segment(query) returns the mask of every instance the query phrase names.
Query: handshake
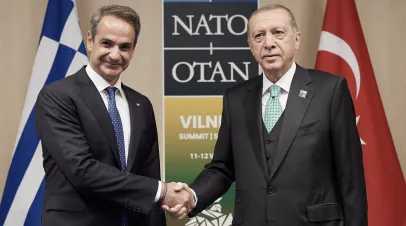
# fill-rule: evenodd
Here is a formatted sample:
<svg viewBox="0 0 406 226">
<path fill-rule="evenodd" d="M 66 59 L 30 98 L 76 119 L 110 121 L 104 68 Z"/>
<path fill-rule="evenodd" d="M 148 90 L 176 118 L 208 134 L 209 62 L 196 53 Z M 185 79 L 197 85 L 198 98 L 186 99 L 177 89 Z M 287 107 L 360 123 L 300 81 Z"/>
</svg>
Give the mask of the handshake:
<svg viewBox="0 0 406 226">
<path fill-rule="evenodd" d="M 171 182 L 166 184 L 162 183 L 161 195 L 160 198 L 163 210 L 164 210 L 172 217 L 176 219 L 182 219 L 195 207 L 195 203 L 194 192 L 189 188 L 187 184 Z"/>
</svg>

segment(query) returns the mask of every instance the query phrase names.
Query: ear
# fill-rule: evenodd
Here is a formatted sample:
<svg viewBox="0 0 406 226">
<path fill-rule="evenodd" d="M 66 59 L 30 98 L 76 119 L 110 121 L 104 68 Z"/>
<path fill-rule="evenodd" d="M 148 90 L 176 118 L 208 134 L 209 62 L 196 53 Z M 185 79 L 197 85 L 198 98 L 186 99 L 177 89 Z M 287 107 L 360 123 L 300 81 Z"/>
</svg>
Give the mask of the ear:
<svg viewBox="0 0 406 226">
<path fill-rule="evenodd" d="M 298 30 L 295 34 L 295 50 L 299 50 L 300 44 L 300 33 Z"/>
<path fill-rule="evenodd" d="M 91 52 L 92 50 L 92 46 L 93 48 L 94 41 L 91 34 L 90 29 L 87 34 L 87 48 L 88 52 Z"/>
<path fill-rule="evenodd" d="M 249 47 L 252 55 L 254 55 L 252 47 L 252 45 L 249 38 L 248 37 L 247 42 Z"/>
<path fill-rule="evenodd" d="M 134 55 L 136 47 L 136 45 L 135 43 L 132 49 L 130 59 L 132 59 Z"/>
</svg>

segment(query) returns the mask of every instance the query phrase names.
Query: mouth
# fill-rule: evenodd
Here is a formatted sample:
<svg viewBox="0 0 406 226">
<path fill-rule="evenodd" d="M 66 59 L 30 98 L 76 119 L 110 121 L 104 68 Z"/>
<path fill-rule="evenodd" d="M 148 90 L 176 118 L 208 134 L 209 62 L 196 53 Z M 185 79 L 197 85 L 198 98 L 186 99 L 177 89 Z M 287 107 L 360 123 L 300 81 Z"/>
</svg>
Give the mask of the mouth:
<svg viewBox="0 0 406 226">
<path fill-rule="evenodd" d="M 107 66 L 110 67 L 116 68 L 121 66 L 121 63 L 116 63 L 105 61 L 103 62 L 106 63 Z"/>
<path fill-rule="evenodd" d="M 263 56 L 264 59 L 271 58 L 275 58 L 281 56 L 277 54 L 267 54 Z"/>
</svg>

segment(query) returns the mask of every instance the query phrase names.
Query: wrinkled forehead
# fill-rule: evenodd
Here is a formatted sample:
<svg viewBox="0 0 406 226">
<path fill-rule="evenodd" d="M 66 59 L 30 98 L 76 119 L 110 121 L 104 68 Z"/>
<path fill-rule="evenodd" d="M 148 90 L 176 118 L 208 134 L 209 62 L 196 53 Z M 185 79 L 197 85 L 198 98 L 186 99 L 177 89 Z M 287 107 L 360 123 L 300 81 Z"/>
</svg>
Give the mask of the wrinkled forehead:
<svg viewBox="0 0 406 226">
<path fill-rule="evenodd" d="M 135 38 L 135 34 L 133 26 L 124 20 L 121 19 L 113 16 L 107 16 L 103 17 L 98 25 L 95 39 L 99 40 L 100 39 L 105 39 L 116 42 L 121 43 L 133 42 Z"/>
<path fill-rule="evenodd" d="M 291 19 L 288 12 L 286 10 L 282 9 L 273 9 L 271 10 L 263 11 L 257 13 L 251 17 L 248 23 L 248 26 L 249 30 L 252 30 L 279 27 L 286 27 L 291 26 Z"/>
<path fill-rule="evenodd" d="M 135 32 L 133 26 L 128 22 L 123 19 L 117 17 L 112 15 L 105 15 L 100 21 L 97 27 L 97 31 L 100 32 L 104 32 L 102 31 L 109 32 L 116 32 L 129 33 L 133 33 Z"/>
</svg>

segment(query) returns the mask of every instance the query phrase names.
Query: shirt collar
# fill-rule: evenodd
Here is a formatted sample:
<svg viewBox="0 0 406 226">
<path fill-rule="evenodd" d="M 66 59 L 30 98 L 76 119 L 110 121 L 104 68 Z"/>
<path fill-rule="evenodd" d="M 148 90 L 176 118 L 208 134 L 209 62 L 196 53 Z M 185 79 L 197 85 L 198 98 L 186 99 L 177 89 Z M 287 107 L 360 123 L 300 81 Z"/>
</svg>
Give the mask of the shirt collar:
<svg viewBox="0 0 406 226">
<path fill-rule="evenodd" d="M 101 92 L 105 90 L 107 88 L 111 86 L 103 77 L 93 70 L 93 68 L 89 65 L 91 64 L 87 64 L 86 69 L 85 67 L 86 72 L 96 87 L 99 92 Z M 121 77 L 119 77 L 119 78 L 113 87 L 116 87 L 119 92 L 120 95 L 124 93 L 122 89 L 121 82 Z M 123 94 L 122 96 L 124 96 Z"/>
<path fill-rule="evenodd" d="M 264 95 L 271 85 L 275 84 L 281 88 L 283 90 L 288 93 L 289 93 L 291 85 L 296 69 L 296 64 L 297 63 L 293 62 L 291 67 L 290 68 L 276 83 L 272 83 L 265 75 L 263 72 L 263 86 L 262 95 Z"/>
</svg>

